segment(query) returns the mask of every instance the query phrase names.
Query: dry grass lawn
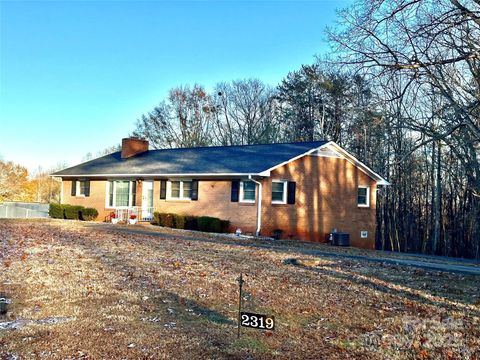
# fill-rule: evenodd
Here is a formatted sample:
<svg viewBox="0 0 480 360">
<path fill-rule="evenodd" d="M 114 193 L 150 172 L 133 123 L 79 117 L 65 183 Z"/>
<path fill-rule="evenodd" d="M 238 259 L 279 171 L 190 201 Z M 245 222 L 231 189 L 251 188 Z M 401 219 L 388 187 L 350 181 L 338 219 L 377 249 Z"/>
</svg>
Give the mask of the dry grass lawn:
<svg viewBox="0 0 480 360">
<path fill-rule="evenodd" d="M 298 254 L 299 264 L 293 265 L 287 260 L 293 256 L 291 252 L 237 246 L 233 243 L 213 243 L 102 231 L 80 222 L 48 221 L 4 221 L 0 222 L 0 296 L 11 300 L 7 314 L 0 316 L 0 358 L 123 359 L 358 359 L 480 359 L 480 277 L 432 272 L 397 266 L 336 258 L 316 258 Z M 236 339 L 238 288 L 236 280 L 241 271 L 246 275 L 244 310 L 275 315 L 277 328 L 273 332 L 242 328 L 242 338 Z"/>
</svg>

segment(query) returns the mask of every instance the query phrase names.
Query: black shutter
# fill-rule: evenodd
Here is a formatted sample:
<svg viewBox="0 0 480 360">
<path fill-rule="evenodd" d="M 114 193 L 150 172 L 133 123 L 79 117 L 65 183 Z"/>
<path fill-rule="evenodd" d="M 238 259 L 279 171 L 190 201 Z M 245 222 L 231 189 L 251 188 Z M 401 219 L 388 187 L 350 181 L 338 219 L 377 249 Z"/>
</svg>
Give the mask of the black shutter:
<svg viewBox="0 0 480 360">
<path fill-rule="evenodd" d="M 72 196 L 76 196 L 76 180 L 72 180 L 71 195 Z"/>
<path fill-rule="evenodd" d="M 89 197 L 90 195 L 90 180 L 85 180 L 85 188 L 84 193 L 85 197 Z"/>
<path fill-rule="evenodd" d="M 231 193 L 231 202 L 238 202 L 239 200 L 240 181 L 238 180 L 234 180 L 233 182 L 232 180 Z"/>
<path fill-rule="evenodd" d="M 167 181 L 165 180 L 161 180 L 160 183 L 160 199 L 166 199 L 166 193 Z"/>
<path fill-rule="evenodd" d="M 290 204 L 295 204 L 295 198 L 296 182 L 290 181 L 289 180 L 287 187 L 287 203 Z"/>
<path fill-rule="evenodd" d="M 191 200 L 198 200 L 198 180 L 192 180 L 191 185 Z"/>
</svg>

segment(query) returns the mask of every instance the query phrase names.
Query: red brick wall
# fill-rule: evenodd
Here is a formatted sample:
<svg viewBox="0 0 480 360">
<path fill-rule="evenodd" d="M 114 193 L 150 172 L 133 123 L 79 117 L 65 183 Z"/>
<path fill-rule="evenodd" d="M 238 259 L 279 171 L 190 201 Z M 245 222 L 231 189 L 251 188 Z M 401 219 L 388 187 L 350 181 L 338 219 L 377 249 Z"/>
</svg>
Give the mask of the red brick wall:
<svg viewBox="0 0 480 360">
<path fill-rule="evenodd" d="M 184 200 L 160 200 L 160 180 L 154 180 L 154 205 L 155 211 L 166 212 L 189 215 L 218 217 L 222 219 L 230 220 L 232 224 L 232 232 L 239 226 L 245 232 L 250 232 L 254 233 L 256 229 L 256 204 L 237 203 L 231 202 L 231 180 L 201 180 L 199 183 L 199 192 L 197 201 Z M 71 180 L 63 179 L 63 203 L 96 208 L 99 212 L 99 216 L 96 220 L 103 221 L 113 210 L 105 207 L 105 202 L 106 180 L 90 180 L 90 197 L 77 196 L 71 197 Z M 137 181 L 136 205 L 141 207 L 142 201 L 142 181 Z"/>
<path fill-rule="evenodd" d="M 67 204 L 75 205 L 79 205 L 87 207 L 92 207 L 97 209 L 99 213 L 97 220 L 103 221 L 105 218 L 112 210 L 105 209 L 106 195 L 105 193 L 106 189 L 106 180 L 90 180 L 90 197 L 78 196 L 71 196 L 71 191 L 72 181 L 67 179 L 63 179 L 62 183 L 63 191 L 63 199 L 62 203 Z"/>
<path fill-rule="evenodd" d="M 352 245 L 367 248 L 374 248 L 375 242 L 375 232 L 376 182 L 349 162 L 343 159 L 312 156 L 306 156 L 273 171 L 270 178 L 264 179 L 262 209 L 262 232 L 266 235 L 270 235 L 274 229 L 283 229 L 283 237 L 299 238 L 311 241 L 323 242 L 334 227 L 339 232 L 349 233 Z M 296 205 L 286 205 L 271 204 L 271 184 L 274 179 L 296 181 Z M 370 208 L 357 207 L 357 188 L 360 184 L 370 186 Z M 364 239 L 359 237 L 362 230 L 368 231 L 368 238 Z"/>
<path fill-rule="evenodd" d="M 262 206 L 262 235 L 270 236 L 275 229 L 282 229 L 285 238 L 301 239 L 320 242 L 325 241 L 327 235 L 334 227 L 340 232 L 349 232 L 352 245 L 359 247 L 374 248 L 375 234 L 376 185 L 374 181 L 349 162 L 343 159 L 312 156 L 306 156 L 273 171 L 270 178 L 263 179 Z M 159 200 L 160 180 L 154 180 L 154 206 L 156 211 L 195 215 L 208 215 L 230 220 L 232 224 L 231 231 L 239 227 L 245 232 L 256 232 L 256 204 L 234 203 L 230 201 L 231 191 L 231 180 L 199 180 L 199 201 L 179 200 Z M 63 180 L 63 203 L 95 207 L 99 212 L 98 220 L 102 221 L 113 210 L 105 208 L 105 200 L 106 180 L 91 180 L 90 197 L 71 197 L 71 180 Z M 272 179 L 296 181 L 296 203 L 292 205 L 283 205 L 271 204 L 271 187 Z M 361 208 L 357 206 L 357 188 L 360 184 L 370 186 L 370 208 Z M 141 206 L 142 194 L 142 182 L 137 180 L 137 206 Z M 368 239 L 359 238 L 362 230 L 368 231 Z"/>
<path fill-rule="evenodd" d="M 239 227 L 245 232 L 255 232 L 256 224 L 256 204 L 243 203 L 237 202 L 231 202 L 231 180 L 199 180 L 198 201 L 182 200 L 159 200 L 160 188 L 160 181 L 155 181 L 154 186 L 154 206 L 157 211 L 199 216 L 203 215 L 217 217 L 223 219 L 230 220 L 232 225 L 232 231 Z"/>
</svg>

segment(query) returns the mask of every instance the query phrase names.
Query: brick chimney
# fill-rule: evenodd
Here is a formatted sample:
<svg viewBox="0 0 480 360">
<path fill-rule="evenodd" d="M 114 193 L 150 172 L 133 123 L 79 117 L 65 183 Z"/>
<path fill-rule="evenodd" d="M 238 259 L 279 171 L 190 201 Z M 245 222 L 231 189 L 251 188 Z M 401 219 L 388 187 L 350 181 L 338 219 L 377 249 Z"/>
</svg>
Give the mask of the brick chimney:
<svg viewBox="0 0 480 360">
<path fill-rule="evenodd" d="M 132 138 L 123 138 L 122 140 L 122 144 L 121 157 L 124 158 L 128 158 L 144 152 L 148 151 L 148 147 L 149 145 L 148 141 L 143 139 L 131 137 Z"/>
</svg>

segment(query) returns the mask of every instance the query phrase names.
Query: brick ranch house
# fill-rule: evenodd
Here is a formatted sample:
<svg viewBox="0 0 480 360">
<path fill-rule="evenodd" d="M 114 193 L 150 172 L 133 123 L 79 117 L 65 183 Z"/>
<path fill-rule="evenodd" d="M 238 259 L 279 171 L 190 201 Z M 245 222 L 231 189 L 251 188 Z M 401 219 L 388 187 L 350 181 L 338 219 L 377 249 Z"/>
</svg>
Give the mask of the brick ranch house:
<svg viewBox="0 0 480 360">
<path fill-rule="evenodd" d="M 151 220 L 154 211 L 201 216 L 212 216 L 230 220 L 232 232 L 239 227 L 245 233 L 256 233 L 269 236 L 277 229 L 282 230 L 283 237 L 320 242 L 326 241 L 327 234 L 334 228 L 338 231 L 349 233 L 352 246 L 374 249 L 375 243 L 375 215 L 377 185 L 388 185 L 388 182 L 335 143 L 328 141 L 258 145 L 149 150 L 147 141 L 135 138 L 124 138 L 122 142 L 122 150 L 57 172 L 51 175 L 62 178 L 62 203 L 96 208 L 99 212 L 99 220 L 108 221 L 111 213 L 136 212 L 141 220 Z"/>
</svg>

